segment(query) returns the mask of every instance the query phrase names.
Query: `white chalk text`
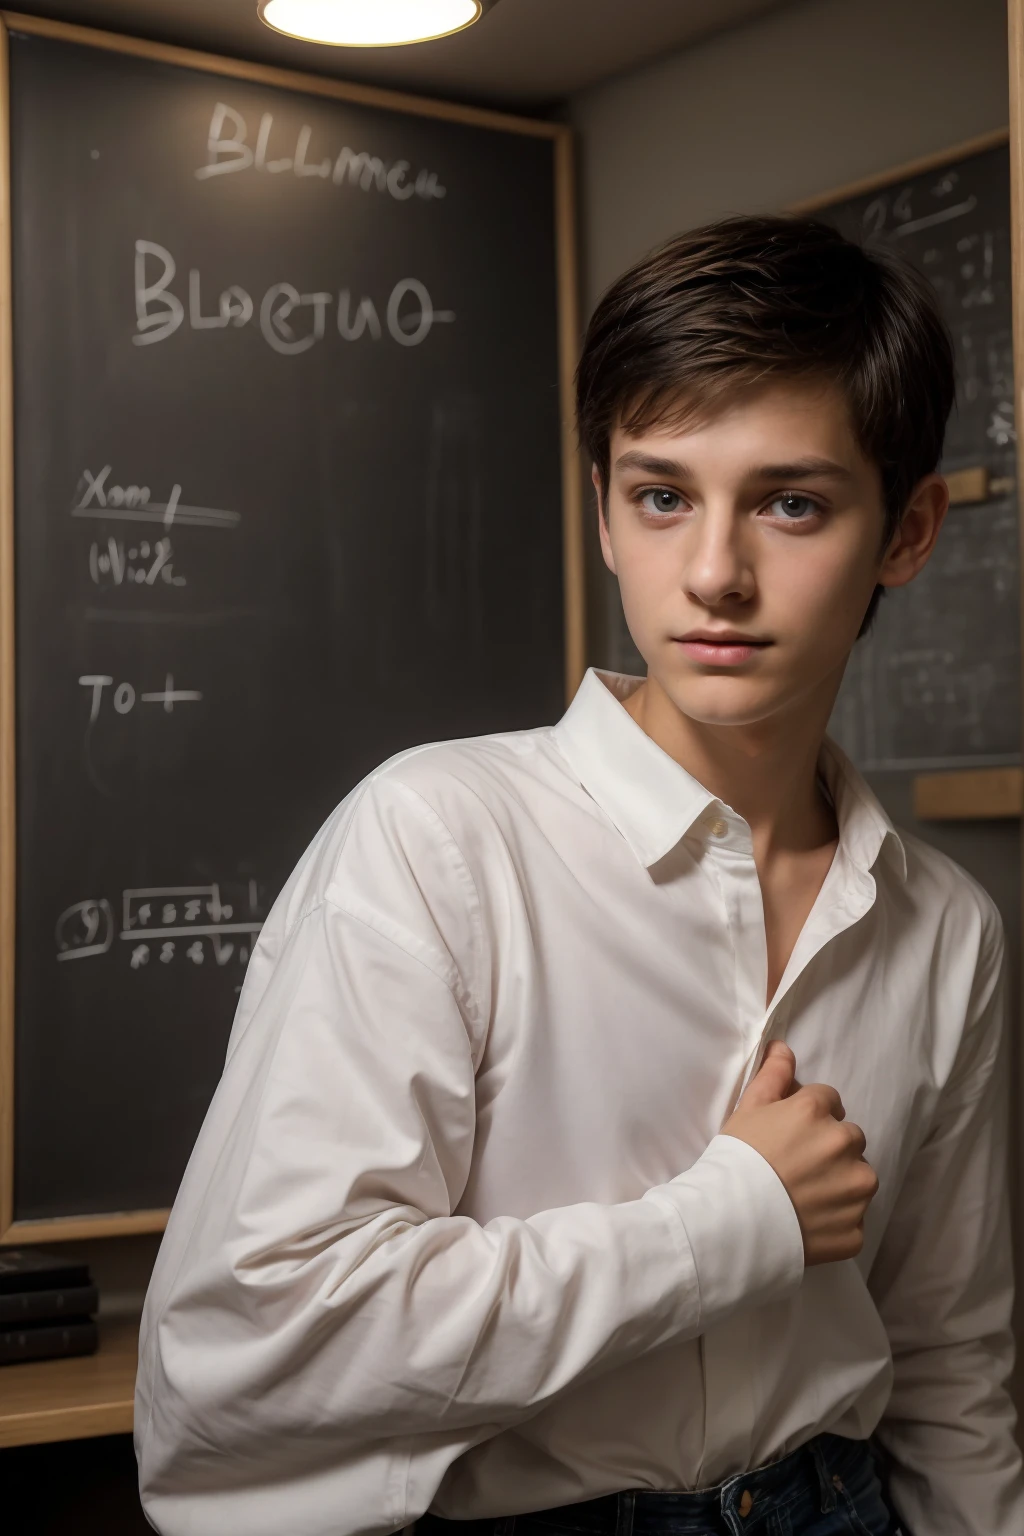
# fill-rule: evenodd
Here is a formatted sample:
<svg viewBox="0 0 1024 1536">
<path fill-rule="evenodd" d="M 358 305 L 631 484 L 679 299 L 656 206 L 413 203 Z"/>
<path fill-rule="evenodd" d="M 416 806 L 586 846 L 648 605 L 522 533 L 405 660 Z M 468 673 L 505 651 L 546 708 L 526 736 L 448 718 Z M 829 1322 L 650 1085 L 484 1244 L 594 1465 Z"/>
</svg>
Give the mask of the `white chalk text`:
<svg viewBox="0 0 1024 1536">
<path fill-rule="evenodd" d="M 170 251 L 152 241 L 135 241 L 134 275 L 136 331 L 132 338 L 136 346 L 150 345 L 165 340 L 186 323 L 195 331 L 246 327 L 258 314 L 258 325 L 265 340 L 278 354 L 293 355 L 307 351 L 327 335 L 329 326 L 347 343 L 365 337 L 378 342 L 386 335 L 403 347 L 415 347 L 423 342 L 436 324 L 453 322 L 454 312 L 435 309 L 426 286 L 414 277 L 399 279 L 381 309 L 370 296 L 356 297 L 350 289 L 304 293 L 288 282 L 274 283 L 263 296 L 258 311 L 250 293 L 235 283 L 223 289 L 214 303 L 205 299 L 200 271 L 189 270 L 187 304 L 172 288 L 178 268 Z"/>
<path fill-rule="evenodd" d="M 274 134 L 272 113 L 262 113 L 255 139 L 250 139 L 246 117 L 225 102 L 214 105 L 207 138 L 207 161 L 193 173 L 200 180 L 248 171 L 272 175 L 287 174 L 301 178 L 315 178 L 336 186 L 353 186 L 365 192 L 374 190 L 402 203 L 414 197 L 427 202 L 445 197 L 446 191 L 434 171 L 423 169 L 413 174 L 410 162 L 402 158 L 390 163 L 366 151 L 357 152 L 345 144 L 337 153 L 322 154 L 324 146 L 312 146 L 313 128 L 304 124 L 298 131 L 293 144 Z M 277 153 L 282 147 L 292 150 L 288 155 Z"/>
</svg>

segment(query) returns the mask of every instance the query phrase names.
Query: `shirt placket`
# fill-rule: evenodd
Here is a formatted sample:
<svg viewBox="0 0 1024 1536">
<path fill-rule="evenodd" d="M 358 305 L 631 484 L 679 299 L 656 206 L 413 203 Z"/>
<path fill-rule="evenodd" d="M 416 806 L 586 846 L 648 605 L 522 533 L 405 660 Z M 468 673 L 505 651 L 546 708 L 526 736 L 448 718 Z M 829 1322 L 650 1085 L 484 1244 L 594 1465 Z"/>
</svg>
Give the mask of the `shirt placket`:
<svg viewBox="0 0 1024 1536">
<path fill-rule="evenodd" d="M 755 1054 L 764 1028 L 767 975 L 767 952 L 762 899 L 749 831 L 743 821 L 714 810 L 703 819 L 708 832 L 707 857 L 721 894 L 734 961 L 735 1021 L 745 1060 Z M 705 1403 L 704 1448 L 699 1482 L 706 1486 L 717 1478 L 718 1465 L 747 1466 L 754 1425 L 755 1400 L 750 1381 L 752 1362 L 744 1315 L 740 1313 L 728 1324 L 704 1333 L 701 1338 Z"/>
<path fill-rule="evenodd" d="M 716 810 L 702 818 L 708 833 L 708 856 L 721 893 L 734 959 L 736 1024 L 744 1053 L 744 1066 L 735 1087 L 731 1108 L 757 1069 L 769 1038 L 780 1037 L 786 1001 L 797 979 L 822 947 L 866 913 L 875 897 L 873 877 L 852 865 L 840 847 L 771 1001 L 766 1007 L 767 946 L 763 904 L 749 829 L 741 818 Z M 708 1487 L 735 1470 L 750 1468 L 758 1401 L 755 1379 L 757 1354 L 750 1311 L 742 1311 L 701 1336 L 705 1405 L 704 1443 L 699 1484 Z"/>
</svg>

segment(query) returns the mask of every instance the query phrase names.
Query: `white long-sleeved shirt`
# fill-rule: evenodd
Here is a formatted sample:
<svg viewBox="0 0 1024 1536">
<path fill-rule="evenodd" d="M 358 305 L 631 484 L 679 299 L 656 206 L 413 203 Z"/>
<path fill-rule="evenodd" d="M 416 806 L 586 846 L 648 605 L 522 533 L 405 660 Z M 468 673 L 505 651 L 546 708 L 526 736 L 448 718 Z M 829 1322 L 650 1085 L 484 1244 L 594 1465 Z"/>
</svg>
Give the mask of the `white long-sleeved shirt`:
<svg viewBox="0 0 1024 1536">
<path fill-rule="evenodd" d="M 748 826 L 650 740 L 619 703 L 640 680 L 591 672 L 556 727 L 426 746 L 395 757 L 357 786 L 325 824 L 275 905 L 250 963 L 221 1079 L 163 1240 L 144 1316 L 135 1426 L 144 1508 L 163 1536 L 344 1536 L 398 1530 L 427 1509 L 455 1518 L 521 1513 L 631 1487 L 687 1490 L 782 1456 L 822 1429 L 858 1438 L 878 1430 L 896 1463 L 895 1498 L 914 1536 L 1022 1536 L 1024 1495 L 1005 1382 L 1012 1358 L 1001 1026 L 1002 935 L 992 901 L 935 849 L 897 833 L 857 773 L 829 742 L 820 761 L 841 829 L 836 857 L 769 1007 L 763 911 Z M 804 1269 L 800 1227 L 783 1185 L 757 1151 L 720 1131 L 770 1035 L 791 1043 L 801 1079 L 837 1086 L 881 1179 L 858 1260 Z"/>
</svg>

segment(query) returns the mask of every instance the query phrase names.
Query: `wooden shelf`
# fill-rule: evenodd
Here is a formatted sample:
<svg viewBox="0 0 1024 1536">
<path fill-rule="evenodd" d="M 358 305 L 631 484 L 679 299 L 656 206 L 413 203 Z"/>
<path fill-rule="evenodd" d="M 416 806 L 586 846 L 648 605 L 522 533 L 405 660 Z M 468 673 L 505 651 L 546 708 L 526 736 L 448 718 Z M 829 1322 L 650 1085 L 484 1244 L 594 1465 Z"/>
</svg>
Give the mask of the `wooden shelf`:
<svg viewBox="0 0 1024 1536">
<path fill-rule="evenodd" d="M 0 1447 L 5 1447 L 130 1432 L 133 1426 L 133 1400 L 136 1374 L 139 1319 L 135 1317 L 100 1318 L 100 1344 L 94 1355 L 68 1359 L 21 1363 L 0 1367 Z"/>
<path fill-rule="evenodd" d="M 914 816 L 919 820 L 964 820 L 1020 818 L 1024 809 L 1024 769 L 1011 767 L 926 774 L 915 776 L 913 783 Z"/>
</svg>

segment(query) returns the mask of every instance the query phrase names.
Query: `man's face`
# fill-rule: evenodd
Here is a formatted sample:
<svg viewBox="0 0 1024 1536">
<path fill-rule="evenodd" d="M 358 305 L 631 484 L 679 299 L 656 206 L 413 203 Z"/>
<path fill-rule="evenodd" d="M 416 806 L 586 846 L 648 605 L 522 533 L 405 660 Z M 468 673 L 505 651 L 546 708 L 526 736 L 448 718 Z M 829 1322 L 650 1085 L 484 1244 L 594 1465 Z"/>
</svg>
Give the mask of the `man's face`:
<svg viewBox="0 0 1024 1536">
<path fill-rule="evenodd" d="M 827 715 L 883 565 L 883 500 L 880 474 L 856 444 L 845 402 L 837 390 L 820 383 L 776 383 L 739 397 L 708 420 L 653 429 L 633 438 L 616 427 L 610 442 L 610 483 L 601 535 L 606 564 L 618 576 L 626 621 L 652 677 L 683 715 L 710 725 L 748 725 L 807 707 Z"/>
</svg>

